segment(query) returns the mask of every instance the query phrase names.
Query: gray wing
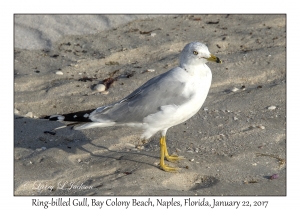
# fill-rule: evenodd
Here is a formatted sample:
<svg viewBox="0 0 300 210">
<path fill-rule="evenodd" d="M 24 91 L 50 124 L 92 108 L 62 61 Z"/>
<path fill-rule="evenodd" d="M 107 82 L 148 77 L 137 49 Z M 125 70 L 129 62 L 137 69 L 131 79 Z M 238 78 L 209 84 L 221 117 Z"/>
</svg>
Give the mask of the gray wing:
<svg viewBox="0 0 300 210">
<path fill-rule="evenodd" d="M 159 111 L 161 106 L 174 104 L 176 105 L 180 105 L 186 102 L 187 98 L 182 95 L 182 92 L 184 88 L 184 83 L 175 78 L 171 70 L 167 72 L 151 79 L 140 87 L 134 91 L 129 95 L 123 99 L 113 104 L 106 106 L 100 107 L 89 117 L 94 121 L 98 121 L 98 119 L 111 121 L 119 123 L 123 123 L 142 122 L 145 117 L 151 114 L 155 113 Z"/>
</svg>

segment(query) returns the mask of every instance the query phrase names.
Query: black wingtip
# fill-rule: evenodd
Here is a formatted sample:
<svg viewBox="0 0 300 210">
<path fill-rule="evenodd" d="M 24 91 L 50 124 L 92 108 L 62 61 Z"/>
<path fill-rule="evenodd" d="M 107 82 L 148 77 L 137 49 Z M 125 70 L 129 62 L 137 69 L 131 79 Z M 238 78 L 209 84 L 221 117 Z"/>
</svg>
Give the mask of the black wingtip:
<svg viewBox="0 0 300 210">
<path fill-rule="evenodd" d="M 41 119 L 47 119 L 51 121 L 63 121 L 80 122 L 92 122 L 89 118 L 90 113 L 94 111 L 96 109 L 92 109 L 90 110 L 75 112 L 67 114 L 58 115 L 42 116 Z"/>
</svg>

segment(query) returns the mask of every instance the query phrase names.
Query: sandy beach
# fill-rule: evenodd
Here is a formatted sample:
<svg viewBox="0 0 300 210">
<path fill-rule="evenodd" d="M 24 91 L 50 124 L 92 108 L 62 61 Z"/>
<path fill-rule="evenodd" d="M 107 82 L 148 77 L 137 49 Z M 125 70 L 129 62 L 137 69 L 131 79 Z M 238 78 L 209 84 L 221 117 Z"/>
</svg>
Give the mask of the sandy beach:
<svg viewBox="0 0 300 210">
<path fill-rule="evenodd" d="M 85 16 L 64 15 L 60 16 L 43 15 L 39 17 L 32 15 L 15 15 L 14 82 L 14 195 L 42 195 L 121 196 L 125 195 L 174 196 L 218 196 L 241 195 L 286 196 L 286 15 L 223 15 L 148 15 L 140 16 L 120 15 L 103 17 L 95 15 Z M 222 60 L 222 64 L 208 63 L 213 75 L 212 84 L 207 98 L 200 111 L 186 122 L 168 129 L 167 142 L 170 153 L 175 153 L 186 158 L 170 165 L 181 168 L 177 173 L 168 173 L 159 169 L 159 133 L 147 141 L 140 139 L 142 131 L 127 127 L 114 127 L 75 131 L 68 128 L 57 130 L 55 135 L 46 132 L 65 124 L 58 122 L 52 122 L 40 118 L 46 115 L 67 113 L 95 108 L 121 99 L 150 79 L 177 66 L 179 53 L 186 44 L 193 41 L 198 41 L 206 44 L 211 52 Z M 109 78 L 113 78 L 115 82 L 104 92 L 95 91 L 94 87 Z"/>
</svg>

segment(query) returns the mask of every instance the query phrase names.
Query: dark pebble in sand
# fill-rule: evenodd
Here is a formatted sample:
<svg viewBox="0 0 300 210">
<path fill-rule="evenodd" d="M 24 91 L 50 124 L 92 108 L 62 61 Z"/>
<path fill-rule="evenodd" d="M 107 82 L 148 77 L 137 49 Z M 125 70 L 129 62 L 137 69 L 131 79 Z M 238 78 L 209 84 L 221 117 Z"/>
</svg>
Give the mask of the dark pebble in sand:
<svg viewBox="0 0 300 210">
<path fill-rule="evenodd" d="M 54 135 L 57 133 L 49 131 L 44 131 L 45 134 L 50 133 L 48 134 Z"/>
<path fill-rule="evenodd" d="M 276 179 L 280 178 L 279 177 L 279 175 L 277 174 L 273 174 L 270 178 L 271 180 Z"/>
</svg>

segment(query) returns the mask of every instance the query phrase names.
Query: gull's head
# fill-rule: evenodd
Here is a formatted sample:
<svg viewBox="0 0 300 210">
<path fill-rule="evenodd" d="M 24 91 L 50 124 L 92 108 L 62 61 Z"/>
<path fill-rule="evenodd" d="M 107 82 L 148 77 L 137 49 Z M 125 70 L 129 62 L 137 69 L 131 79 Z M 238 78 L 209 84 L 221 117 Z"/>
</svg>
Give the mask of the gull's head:
<svg viewBox="0 0 300 210">
<path fill-rule="evenodd" d="M 184 67 L 192 65 L 198 65 L 203 64 L 209 61 L 218 63 L 222 63 L 222 61 L 217 57 L 210 53 L 206 45 L 203 44 L 199 42 L 191 42 L 185 46 L 180 55 L 180 67 Z"/>
</svg>

